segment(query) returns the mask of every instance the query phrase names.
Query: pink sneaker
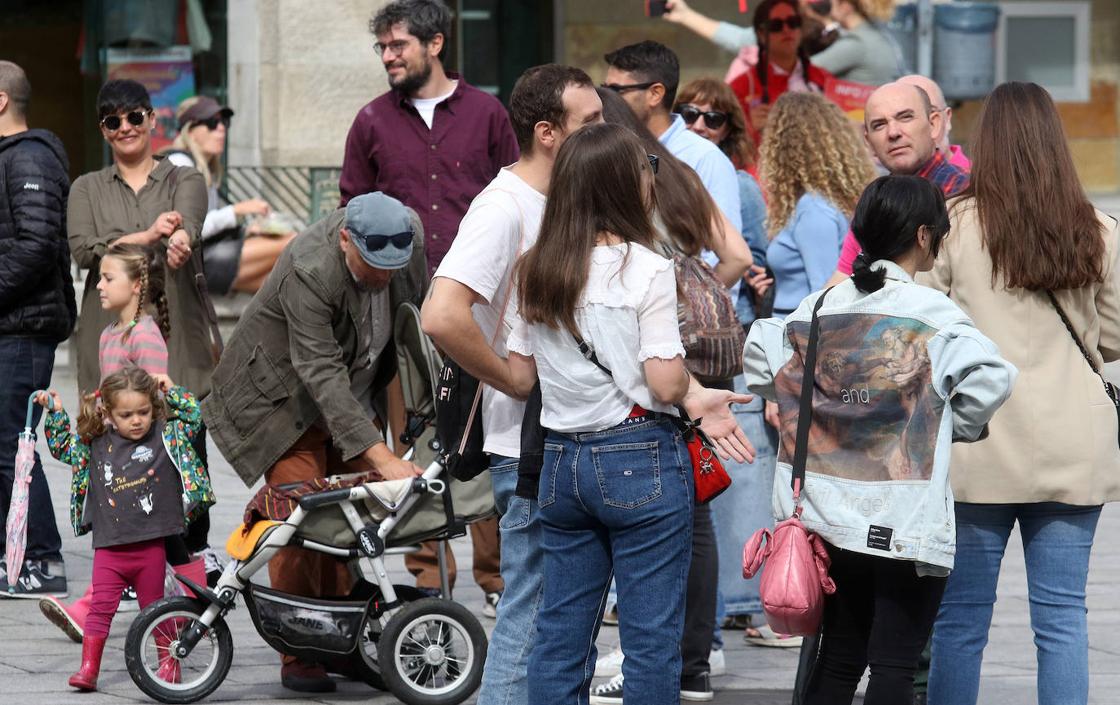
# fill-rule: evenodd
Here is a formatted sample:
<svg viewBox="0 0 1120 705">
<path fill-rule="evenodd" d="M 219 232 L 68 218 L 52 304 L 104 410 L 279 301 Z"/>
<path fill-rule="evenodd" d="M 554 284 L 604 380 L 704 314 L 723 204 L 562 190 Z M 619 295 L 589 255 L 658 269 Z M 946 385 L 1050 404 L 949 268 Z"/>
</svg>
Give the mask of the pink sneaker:
<svg viewBox="0 0 1120 705">
<path fill-rule="evenodd" d="M 82 643 L 84 634 L 84 623 L 89 611 L 90 596 L 89 591 L 71 605 L 67 606 L 55 597 L 51 596 L 44 597 L 39 600 L 39 607 L 44 616 L 53 624 L 59 628 L 73 641 L 77 643 Z"/>
</svg>

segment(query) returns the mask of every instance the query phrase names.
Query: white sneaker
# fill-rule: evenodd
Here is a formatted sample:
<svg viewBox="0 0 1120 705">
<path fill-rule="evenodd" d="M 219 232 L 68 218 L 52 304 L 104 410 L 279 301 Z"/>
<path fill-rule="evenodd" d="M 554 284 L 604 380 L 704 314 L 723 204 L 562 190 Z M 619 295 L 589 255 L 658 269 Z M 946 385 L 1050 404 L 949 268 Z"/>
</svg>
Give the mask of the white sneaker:
<svg viewBox="0 0 1120 705">
<path fill-rule="evenodd" d="M 714 649 L 710 652 L 709 659 L 709 676 L 721 676 L 726 674 L 726 661 L 723 649 Z"/>
<path fill-rule="evenodd" d="M 621 667 L 624 659 L 624 655 L 620 647 L 618 647 L 597 659 L 595 667 L 595 678 L 618 676 L 621 672 Z"/>
</svg>

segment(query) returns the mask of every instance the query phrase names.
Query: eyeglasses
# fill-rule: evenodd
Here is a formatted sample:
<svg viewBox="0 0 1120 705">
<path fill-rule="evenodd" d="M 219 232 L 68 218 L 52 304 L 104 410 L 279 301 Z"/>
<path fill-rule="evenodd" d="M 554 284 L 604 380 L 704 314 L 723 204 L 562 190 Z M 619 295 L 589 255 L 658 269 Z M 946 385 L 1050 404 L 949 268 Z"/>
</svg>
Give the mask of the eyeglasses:
<svg viewBox="0 0 1120 705">
<path fill-rule="evenodd" d="M 794 16 L 783 19 L 771 19 L 767 21 L 765 26 L 768 32 L 773 33 L 781 32 L 784 26 L 792 30 L 796 30 L 801 28 L 803 24 L 802 18 L 798 16 Z"/>
<path fill-rule="evenodd" d="M 122 127 L 123 121 L 121 115 L 110 115 L 105 117 L 100 121 L 100 125 L 110 132 L 114 132 L 118 130 Z M 139 127 L 144 123 L 149 113 L 149 110 L 135 110 L 127 113 L 124 117 L 132 126 Z"/>
<path fill-rule="evenodd" d="M 395 40 L 387 43 L 378 42 L 373 45 L 374 50 L 380 55 L 383 55 L 387 48 L 393 56 L 400 56 L 409 45 L 412 40 Z"/>
<path fill-rule="evenodd" d="M 205 120 L 201 120 L 193 122 L 193 126 L 204 125 L 208 130 L 213 131 L 217 129 L 219 125 L 223 125 L 228 128 L 230 124 L 230 116 L 220 113 Z"/>
<path fill-rule="evenodd" d="M 654 175 L 658 174 L 660 157 L 659 156 L 652 154 L 647 154 L 646 156 L 650 166 L 651 170 Z"/>
<path fill-rule="evenodd" d="M 706 126 L 710 129 L 716 130 L 722 127 L 727 121 L 729 117 L 727 113 L 718 111 L 712 111 L 702 112 L 696 107 L 690 104 L 682 104 L 675 110 L 681 116 L 686 124 L 690 126 L 702 117 Z"/>
<path fill-rule="evenodd" d="M 403 249 L 409 246 L 413 242 L 414 234 L 410 231 L 389 235 L 362 235 L 355 232 L 351 232 L 353 239 L 364 241 L 365 249 L 371 252 L 377 252 L 385 248 L 391 243 L 395 249 Z"/>
<path fill-rule="evenodd" d="M 632 90 L 645 90 L 659 83 L 659 80 L 635 84 L 601 84 L 602 88 L 608 89 L 620 94 Z"/>
</svg>

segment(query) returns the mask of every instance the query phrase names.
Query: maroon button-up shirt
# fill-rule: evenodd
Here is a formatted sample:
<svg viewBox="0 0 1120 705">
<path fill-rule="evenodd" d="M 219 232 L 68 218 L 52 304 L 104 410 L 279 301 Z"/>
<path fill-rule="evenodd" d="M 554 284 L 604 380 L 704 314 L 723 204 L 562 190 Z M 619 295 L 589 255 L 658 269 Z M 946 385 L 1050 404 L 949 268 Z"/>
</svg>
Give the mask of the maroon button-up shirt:
<svg viewBox="0 0 1120 705">
<path fill-rule="evenodd" d="M 378 190 L 392 196 L 417 211 L 424 227 L 425 247 L 430 273 L 434 271 L 446 253 L 472 200 L 497 174 L 499 169 L 519 159 L 517 143 L 506 110 L 496 98 L 469 85 L 455 74 L 448 73 L 448 77 L 459 80 L 455 91 L 436 107 L 430 130 L 406 95 L 392 89 L 363 107 L 356 117 L 348 134 L 340 182 L 341 205 L 358 195 Z"/>
</svg>

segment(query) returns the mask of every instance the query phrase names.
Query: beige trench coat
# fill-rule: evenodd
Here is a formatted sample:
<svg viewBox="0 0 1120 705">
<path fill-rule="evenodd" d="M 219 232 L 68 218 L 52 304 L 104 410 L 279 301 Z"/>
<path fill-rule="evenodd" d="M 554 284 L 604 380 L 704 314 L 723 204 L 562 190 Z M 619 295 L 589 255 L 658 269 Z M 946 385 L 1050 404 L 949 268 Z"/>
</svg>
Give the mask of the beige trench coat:
<svg viewBox="0 0 1120 705">
<path fill-rule="evenodd" d="M 991 260 L 983 246 L 976 208 L 971 200 L 950 202 L 951 228 L 931 273 L 919 275 L 919 281 L 946 293 L 973 318 L 978 329 L 998 344 L 1001 354 L 1018 368 L 1020 374 L 1010 397 L 990 423 L 988 439 L 971 444 L 954 444 L 951 465 L 952 487 L 956 501 L 979 503 L 1027 503 L 1051 501 L 1077 505 L 1094 505 L 1120 498 L 1120 451 L 1117 440 L 1117 415 L 1099 377 L 1093 373 L 1044 293 L 991 287 Z M 1097 366 L 1120 358 L 1120 282 L 1116 269 L 1120 233 L 1115 219 L 1097 212 L 1105 230 L 1107 260 L 1104 281 L 1082 289 L 1056 291 L 1056 296 Z"/>
</svg>

